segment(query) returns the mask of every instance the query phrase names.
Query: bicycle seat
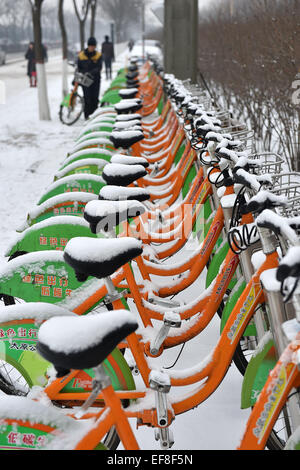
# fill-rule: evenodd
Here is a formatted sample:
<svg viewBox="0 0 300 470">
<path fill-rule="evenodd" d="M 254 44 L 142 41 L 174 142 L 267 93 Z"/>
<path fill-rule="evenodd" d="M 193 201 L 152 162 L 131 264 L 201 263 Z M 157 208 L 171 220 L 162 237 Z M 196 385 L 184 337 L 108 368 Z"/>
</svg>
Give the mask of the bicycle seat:
<svg viewBox="0 0 300 470">
<path fill-rule="evenodd" d="M 128 165 L 137 165 L 135 164 L 141 165 L 145 168 L 149 167 L 149 163 L 145 158 L 141 157 L 133 156 L 129 156 L 121 154 L 116 154 L 114 155 L 113 155 L 110 161 L 110 163 L 120 163 Z"/>
<path fill-rule="evenodd" d="M 139 73 L 138 71 L 131 71 L 133 72 L 128 72 L 126 75 L 126 79 L 132 80 L 137 78 L 135 77 L 138 77 Z"/>
<path fill-rule="evenodd" d="M 71 369 L 80 370 L 96 367 L 101 364 L 112 351 L 116 348 L 118 344 L 137 329 L 138 325 L 132 313 L 126 310 L 114 310 L 100 314 L 69 317 L 55 317 L 48 320 L 40 327 L 38 334 L 37 350 L 41 356 L 53 364 L 57 372 L 57 376 L 61 377 L 67 374 Z"/>
<path fill-rule="evenodd" d="M 116 118 L 115 122 L 128 122 L 132 120 L 138 120 L 141 122 L 142 117 L 141 115 L 137 113 L 132 113 L 134 114 L 120 114 L 116 116 Z"/>
<path fill-rule="evenodd" d="M 140 241 L 132 237 L 127 237 L 107 239 L 105 238 L 95 239 L 88 237 L 74 237 L 66 245 L 63 255 L 65 262 L 74 269 L 76 277 L 79 282 L 84 282 L 90 276 L 100 279 L 110 276 L 122 266 L 143 253 L 142 245 Z"/>
<path fill-rule="evenodd" d="M 95 234 L 101 230 L 106 231 L 112 230 L 121 223 L 133 217 L 137 217 L 145 212 L 145 208 L 139 201 L 133 200 L 114 201 L 100 200 L 96 200 L 85 206 L 84 214 L 84 218 L 90 225 L 91 232 Z"/>
<path fill-rule="evenodd" d="M 122 114 L 135 113 L 140 109 L 142 108 L 142 103 L 139 101 L 128 100 L 130 99 L 126 100 L 121 100 L 119 103 L 115 104 L 115 110 L 116 110 L 118 114 Z"/>
<path fill-rule="evenodd" d="M 122 200 L 136 200 L 141 202 L 150 199 L 150 193 L 146 189 L 138 187 L 126 187 L 114 185 L 107 185 L 102 187 L 99 193 L 99 200 L 119 201 Z"/>
<path fill-rule="evenodd" d="M 127 88 L 139 88 L 140 86 L 139 81 L 137 80 L 128 80 L 127 78 L 126 86 L 127 84 Z"/>
<path fill-rule="evenodd" d="M 136 143 L 144 139 L 144 133 L 139 130 L 132 130 L 128 129 L 121 131 L 117 130 L 112 132 L 109 138 L 110 140 L 114 145 L 116 149 L 120 147 L 126 149 L 127 149 Z"/>
<path fill-rule="evenodd" d="M 142 165 L 129 165 L 123 164 L 111 163 L 104 166 L 102 176 L 106 183 L 110 185 L 127 186 L 135 181 L 140 178 L 145 176 L 148 173 Z"/>
<path fill-rule="evenodd" d="M 138 89 L 136 88 L 124 88 L 126 89 L 121 89 L 119 92 L 119 96 L 124 99 L 130 99 L 135 98 L 138 92 Z"/>
</svg>

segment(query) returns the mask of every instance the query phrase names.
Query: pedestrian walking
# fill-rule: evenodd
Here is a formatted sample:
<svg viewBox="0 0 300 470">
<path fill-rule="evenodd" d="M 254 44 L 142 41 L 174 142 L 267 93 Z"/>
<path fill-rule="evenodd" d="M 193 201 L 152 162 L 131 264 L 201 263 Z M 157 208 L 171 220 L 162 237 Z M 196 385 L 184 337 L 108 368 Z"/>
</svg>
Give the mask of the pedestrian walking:
<svg viewBox="0 0 300 470">
<path fill-rule="evenodd" d="M 28 49 L 25 55 L 25 59 L 26 58 L 28 62 L 27 67 L 27 74 L 29 78 L 30 87 L 36 87 L 37 85 L 37 75 L 36 66 L 35 47 L 34 42 L 31 41 L 29 44 Z M 42 49 L 43 57 L 44 61 L 48 62 L 48 58 L 47 47 L 42 44 Z"/>
<path fill-rule="evenodd" d="M 106 40 L 102 43 L 102 54 L 105 65 L 106 77 L 106 79 L 111 79 L 112 77 L 112 63 L 115 59 L 114 51 L 114 47 L 113 43 L 109 40 L 109 36 L 106 35 L 104 39 Z"/>
<path fill-rule="evenodd" d="M 29 78 L 30 87 L 36 87 L 37 85 L 36 63 L 35 57 L 34 42 L 30 42 L 27 51 L 25 55 L 26 60 L 28 61 L 27 66 L 27 74 Z"/>
<path fill-rule="evenodd" d="M 80 52 L 78 56 L 77 65 L 78 71 L 82 73 L 87 74 L 93 79 L 93 83 L 89 87 L 83 86 L 83 90 L 85 102 L 84 114 L 86 119 L 97 109 L 99 102 L 99 97 L 101 81 L 102 59 L 102 53 L 96 50 L 97 45 L 97 41 L 94 37 L 90 37 L 87 44 L 87 48 Z"/>
<path fill-rule="evenodd" d="M 134 43 L 133 39 L 130 39 L 129 43 L 128 41 L 128 46 L 129 52 L 131 52 L 134 46 Z"/>
</svg>

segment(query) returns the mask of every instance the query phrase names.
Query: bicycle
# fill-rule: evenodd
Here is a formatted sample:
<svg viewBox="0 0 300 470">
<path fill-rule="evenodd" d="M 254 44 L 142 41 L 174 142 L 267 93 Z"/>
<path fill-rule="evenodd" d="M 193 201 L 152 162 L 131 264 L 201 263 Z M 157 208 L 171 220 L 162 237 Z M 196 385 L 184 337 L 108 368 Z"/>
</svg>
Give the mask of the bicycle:
<svg viewBox="0 0 300 470">
<path fill-rule="evenodd" d="M 91 86 L 93 82 L 93 78 L 88 74 L 83 74 L 75 70 L 74 77 L 72 84 L 73 86 L 71 92 L 67 95 L 64 98 L 60 105 L 59 114 L 60 121 L 64 124 L 70 126 L 77 122 L 80 118 L 84 110 L 84 99 L 83 95 L 79 93 L 79 86 L 83 86 L 87 87 Z"/>
</svg>

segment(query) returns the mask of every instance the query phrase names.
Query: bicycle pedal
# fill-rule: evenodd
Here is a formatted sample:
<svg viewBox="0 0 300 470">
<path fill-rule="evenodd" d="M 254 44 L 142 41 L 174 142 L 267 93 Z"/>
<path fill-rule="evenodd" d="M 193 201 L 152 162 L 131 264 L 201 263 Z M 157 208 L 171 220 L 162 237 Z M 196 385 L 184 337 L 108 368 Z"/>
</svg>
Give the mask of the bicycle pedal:
<svg viewBox="0 0 300 470">
<path fill-rule="evenodd" d="M 168 312 L 164 314 L 163 323 L 162 327 L 160 329 L 157 333 L 156 337 L 151 341 L 150 346 L 150 352 L 153 356 L 157 355 L 159 351 L 161 346 L 166 338 L 171 328 L 180 328 L 181 324 L 181 319 L 179 314 L 172 312 Z"/>
</svg>

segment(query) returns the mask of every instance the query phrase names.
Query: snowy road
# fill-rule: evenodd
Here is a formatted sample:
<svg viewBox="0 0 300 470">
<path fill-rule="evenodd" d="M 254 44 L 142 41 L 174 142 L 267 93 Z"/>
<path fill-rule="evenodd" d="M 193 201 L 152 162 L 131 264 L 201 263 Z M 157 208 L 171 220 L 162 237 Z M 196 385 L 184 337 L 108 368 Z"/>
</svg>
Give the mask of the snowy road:
<svg viewBox="0 0 300 470">
<path fill-rule="evenodd" d="M 28 86 L 25 61 L 20 62 L 0 68 L 0 80 L 4 81 L 6 89 L 6 103 L 0 105 L 0 203 L 0 264 L 6 262 L 5 251 L 15 235 L 15 230 L 24 220 L 28 210 L 32 208 L 45 188 L 51 183 L 54 175 L 83 124 L 83 120 L 72 127 L 62 126 L 58 117 L 58 113 L 61 96 L 61 60 L 59 56 L 51 56 L 47 66 L 47 72 L 52 121 L 48 122 L 39 122 L 38 117 L 37 90 Z M 174 449 L 198 449 L 202 450 L 223 449 L 236 449 L 250 411 L 240 409 L 240 394 L 242 377 L 233 364 L 218 390 L 205 402 L 196 409 L 177 417 L 172 427 L 175 439 Z M 193 366 L 207 356 L 213 349 L 219 337 L 219 319 L 215 317 L 206 330 L 198 337 L 186 345 L 175 368 L 179 369 Z M 154 439 L 153 429 L 140 428 L 136 435 L 142 449 L 159 449 L 159 445 Z M 203 283 L 202 278 L 184 293 L 184 299 L 188 300 L 198 296 Z M 179 349 L 166 351 L 161 359 L 161 364 L 167 366 L 172 364 L 177 356 Z M 122 66 L 124 57 L 120 56 L 119 61 L 114 66 L 116 70 Z M 102 91 L 109 84 L 102 80 Z"/>
</svg>

